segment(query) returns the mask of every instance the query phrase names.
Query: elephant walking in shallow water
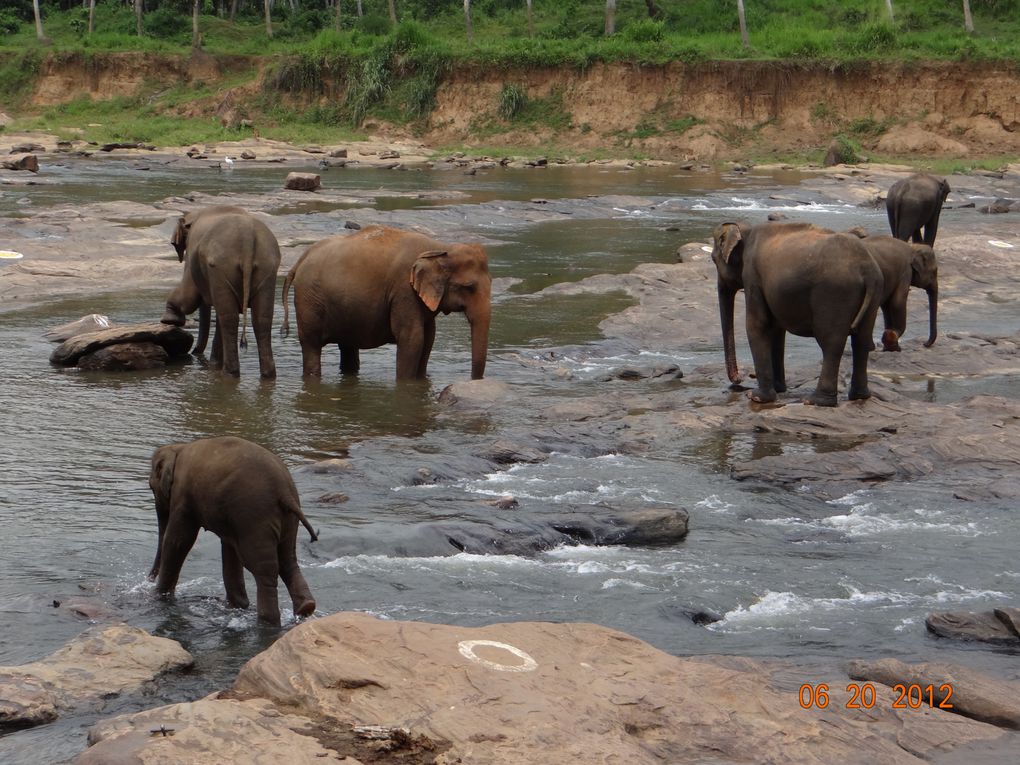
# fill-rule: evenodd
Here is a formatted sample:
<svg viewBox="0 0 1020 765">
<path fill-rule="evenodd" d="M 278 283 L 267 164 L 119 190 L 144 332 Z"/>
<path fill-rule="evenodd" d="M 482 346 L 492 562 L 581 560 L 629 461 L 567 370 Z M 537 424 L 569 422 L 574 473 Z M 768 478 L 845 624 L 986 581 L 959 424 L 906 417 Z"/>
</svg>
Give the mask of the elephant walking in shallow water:
<svg viewBox="0 0 1020 765">
<path fill-rule="evenodd" d="M 437 313 L 464 312 L 471 327 L 471 378 L 482 379 L 485 371 L 491 312 L 491 281 L 486 253 L 478 244 L 446 244 L 417 233 L 371 225 L 352 235 L 330 237 L 311 246 L 290 270 L 283 285 L 284 320 L 281 330 L 284 335 L 289 331 L 288 291 L 294 285 L 294 301 L 305 376 L 321 376 L 321 349 L 332 342 L 340 347 L 342 373 L 357 373 L 360 366 L 359 351 L 395 342 L 397 346 L 396 374 L 397 380 L 424 379 L 434 340 Z"/>
<path fill-rule="evenodd" d="M 817 339 L 824 360 L 816 389 L 807 400 L 810 404 L 836 406 L 838 370 L 848 336 L 852 344 L 853 370 L 848 394 L 850 399 L 868 399 L 867 366 L 873 328 L 883 290 L 883 274 L 858 237 L 798 223 L 767 223 L 755 226 L 741 223 L 723 223 L 714 229 L 712 257 L 718 272 L 717 284 L 727 372 L 732 383 L 739 382 L 734 343 L 734 304 L 737 291 L 745 291 L 746 328 L 759 386 L 750 395 L 754 402 L 770 402 L 786 389 L 784 357 L 786 332 Z"/>
<path fill-rule="evenodd" d="M 240 345 L 246 347 L 247 310 L 251 308 L 252 324 L 259 353 L 260 374 L 264 378 L 274 378 L 276 373 L 271 344 L 276 279 L 281 257 L 277 240 L 266 225 L 240 208 L 229 206 L 214 206 L 179 218 L 172 242 L 185 266 L 180 284 L 168 296 L 162 323 L 183 326 L 188 315 L 196 310 L 200 311 L 199 336 L 195 352 L 204 350 L 208 334 L 211 308 L 216 310 L 216 328 L 211 359 L 214 366 L 233 376 L 239 376 L 238 339 L 238 322 L 242 323 Z"/>
<path fill-rule="evenodd" d="M 892 235 L 900 240 L 926 244 L 933 247 L 936 238 L 942 206 L 950 191 L 947 180 L 922 173 L 918 173 L 894 183 L 887 194 L 886 205 L 889 222 Z"/>
<path fill-rule="evenodd" d="M 159 594 L 173 595 L 185 559 L 202 527 L 220 536 L 223 577 L 229 606 L 246 609 L 249 604 L 244 581 L 244 568 L 256 578 L 258 618 L 267 624 L 280 625 L 277 578 L 282 578 L 291 596 L 295 616 L 308 616 L 317 607 L 296 560 L 297 524 L 303 523 L 314 541 L 318 538 L 301 509 L 297 491 L 287 468 L 277 456 L 253 443 L 237 437 L 219 437 L 159 447 L 152 456 L 149 484 L 155 500 L 159 533 L 156 556 L 150 573 Z"/>
</svg>

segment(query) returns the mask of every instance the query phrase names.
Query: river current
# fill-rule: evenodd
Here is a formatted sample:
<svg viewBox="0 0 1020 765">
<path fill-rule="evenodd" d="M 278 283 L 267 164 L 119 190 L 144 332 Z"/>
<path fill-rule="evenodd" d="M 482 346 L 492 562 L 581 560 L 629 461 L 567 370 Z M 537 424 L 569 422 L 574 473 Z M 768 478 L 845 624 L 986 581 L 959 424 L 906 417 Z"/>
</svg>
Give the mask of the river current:
<svg viewBox="0 0 1020 765">
<path fill-rule="evenodd" d="M 119 619 L 182 642 L 197 660 L 192 673 L 164 678 L 143 696 L 109 700 L 102 709 L 0 737 L 0 762 L 64 762 L 83 749 L 86 727 L 99 717 L 201 696 L 228 685 L 242 664 L 278 636 L 256 628 L 253 612 L 234 613 L 223 606 L 218 541 L 204 533 L 185 564 L 175 603 L 156 602 L 146 575 L 155 552 L 156 518 L 146 478 L 152 449 L 165 443 L 228 433 L 249 438 L 276 452 L 292 470 L 305 510 L 322 539 L 311 545 L 303 531 L 297 553 L 322 615 L 342 610 L 468 626 L 520 620 L 587 621 L 621 629 L 675 655 L 732 654 L 795 661 L 810 683 L 818 673 L 858 658 L 945 659 L 1008 675 L 1015 656 L 926 637 L 923 617 L 932 610 L 980 610 L 1020 599 L 1020 566 L 1013 508 L 988 502 L 961 503 L 929 481 L 923 490 L 893 481 L 831 499 L 730 480 L 729 466 L 767 450 L 801 451 L 808 460 L 817 445 L 681 433 L 666 454 L 593 453 L 566 443 L 545 462 L 480 473 L 472 469 L 474 456 L 507 429 L 528 425 L 528 411 L 466 417 L 436 404 L 445 385 L 468 377 L 467 325 L 461 316 L 440 317 L 428 384 L 396 388 L 393 348 L 363 353 L 359 380 L 340 379 L 333 356 L 324 355 L 322 382 L 303 382 L 297 337 L 273 339 L 279 379 L 260 383 L 254 348 L 243 354 L 240 382 L 224 381 L 195 361 L 137 374 L 87 374 L 50 367 L 44 330 L 95 311 L 126 324 L 160 317 L 166 288 L 147 288 L 25 306 L 0 305 L 0 467 L 0 665 L 36 661 L 88 626 L 53 602 L 88 596 Z M 673 353 L 619 347 L 600 338 L 598 322 L 631 304 L 625 296 L 538 296 L 543 287 L 600 273 L 624 273 L 644 262 L 673 262 L 678 244 L 706 240 L 721 218 L 773 209 L 834 228 L 885 229 L 885 212 L 828 202 L 782 202 L 802 180 L 794 173 L 697 174 L 666 168 L 573 168 L 478 173 L 345 169 L 342 182 L 352 188 L 463 192 L 453 203 L 406 199 L 379 202 L 395 212 L 425 206 L 463 214 L 463 229 L 486 239 L 493 277 L 509 285 L 495 296 L 488 376 L 527 390 L 535 409 L 583 390 L 598 397 L 605 373 L 626 364 L 719 365 L 718 389 L 726 387 L 721 348 Z M 661 548 L 565 546 L 531 556 L 417 555 L 415 538 L 431 525 L 502 513 L 526 518 L 595 505 L 688 508 L 691 533 L 682 544 Z M 241 186 L 255 193 L 279 189 L 279 169 L 238 169 L 196 177 L 192 171 L 109 159 L 53 167 L 50 183 L 0 192 L 0 220 L 61 204 L 124 199 L 151 203 L 191 189 L 213 194 Z M 602 218 L 529 224 L 487 220 L 472 208 L 496 200 L 581 200 L 609 194 L 656 198 L 655 210 L 618 207 Z M 304 216 L 309 231 L 327 233 L 343 227 L 343 211 L 306 208 L 279 213 Z M 555 352 L 569 375 L 555 376 L 525 361 Z M 688 614 L 701 609 L 723 617 L 709 627 L 694 625 Z M 981 392 L 962 381 L 939 389 L 950 398 Z M 790 344 L 793 358 L 816 359 L 814 343 Z M 347 460 L 354 469 L 322 470 L 311 466 L 328 459 Z M 519 508 L 503 512 L 486 501 L 511 494 Z M 319 500 L 339 491 L 350 498 L 338 504 Z M 748 357 L 742 333 L 737 342 L 745 366 Z M 943 228 L 958 220 L 947 210 Z"/>
</svg>

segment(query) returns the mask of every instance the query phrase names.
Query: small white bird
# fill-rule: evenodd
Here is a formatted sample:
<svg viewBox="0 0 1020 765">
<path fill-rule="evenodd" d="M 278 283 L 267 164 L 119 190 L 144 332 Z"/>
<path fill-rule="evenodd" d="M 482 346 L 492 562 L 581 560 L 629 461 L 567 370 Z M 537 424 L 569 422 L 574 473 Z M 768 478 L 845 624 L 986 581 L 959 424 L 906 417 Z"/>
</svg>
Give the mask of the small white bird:
<svg viewBox="0 0 1020 765">
<path fill-rule="evenodd" d="M 226 156 L 224 160 L 225 163 L 228 169 L 232 168 L 234 164 L 234 160 L 231 156 Z"/>
</svg>

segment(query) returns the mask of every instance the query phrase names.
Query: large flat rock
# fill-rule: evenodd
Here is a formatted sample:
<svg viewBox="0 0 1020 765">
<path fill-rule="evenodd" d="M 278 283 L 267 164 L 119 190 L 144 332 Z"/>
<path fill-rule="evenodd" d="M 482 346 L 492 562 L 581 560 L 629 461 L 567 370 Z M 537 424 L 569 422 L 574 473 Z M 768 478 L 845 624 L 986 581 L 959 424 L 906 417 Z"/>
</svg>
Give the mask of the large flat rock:
<svg viewBox="0 0 1020 765">
<path fill-rule="evenodd" d="M 78 759 L 78 763 L 203 762 L 260 763 L 264 762 L 317 763 L 330 756 L 347 762 L 473 764 L 569 763 L 651 765 L 704 762 L 749 763 L 852 763 L 917 764 L 955 746 L 1004 736 L 998 728 L 938 710 L 894 710 L 886 697 L 873 710 L 849 710 L 836 694 L 826 710 L 802 708 L 796 690 L 778 690 L 767 667 L 751 660 L 683 659 L 664 653 L 631 636 L 595 625 L 523 622 L 474 628 L 382 620 L 362 614 L 342 613 L 301 624 L 244 666 L 231 690 L 193 704 L 179 704 L 99 723 L 90 734 L 91 749 Z"/>
<path fill-rule="evenodd" d="M 171 358 L 187 354 L 194 342 L 194 337 L 182 328 L 157 322 L 120 326 L 76 335 L 63 342 L 51 353 L 50 362 L 55 365 L 68 366 L 75 366 L 82 357 L 92 354 L 99 350 L 113 345 L 150 343 L 162 347 Z"/>
</svg>

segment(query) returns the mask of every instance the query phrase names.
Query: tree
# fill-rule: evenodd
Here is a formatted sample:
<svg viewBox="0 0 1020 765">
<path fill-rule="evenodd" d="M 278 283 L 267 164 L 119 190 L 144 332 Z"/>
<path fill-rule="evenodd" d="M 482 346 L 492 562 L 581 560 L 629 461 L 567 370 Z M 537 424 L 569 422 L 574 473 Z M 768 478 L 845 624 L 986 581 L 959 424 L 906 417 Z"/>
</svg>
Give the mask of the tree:
<svg viewBox="0 0 1020 765">
<path fill-rule="evenodd" d="M 37 37 L 39 41 L 46 41 L 46 37 L 44 33 L 39 3 L 39 0 L 33 0 L 33 8 Z"/>
<path fill-rule="evenodd" d="M 527 10 L 528 31 L 529 37 L 534 37 L 534 31 L 532 11 L 532 0 L 526 0 Z"/>
<path fill-rule="evenodd" d="M 390 19 L 393 24 L 397 24 L 397 17 L 395 0 L 388 0 L 389 12 Z"/>
<path fill-rule="evenodd" d="M 473 30 L 470 13 L 470 0 L 463 0 L 463 4 L 468 43 L 473 45 Z"/>
<path fill-rule="evenodd" d="M 737 4 L 739 23 L 743 48 L 749 48 L 749 41 L 746 23 L 746 20 L 743 0 L 737 0 Z"/>
<path fill-rule="evenodd" d="M 192 15 L 192 26 L 193 30 L 192 45 L 193 50 L 201 48 L 201 38 L 198 20 L 200 7 L 202 0 L 193 0 Z"/>
<path fill-rule="evenodd" d="M 363 13 L 362 0 L 357 0 L 357 14 L 359 18 L 363 17 Z"/>
<path fill-rule="evenodd" d="M 134 6 L 136 21 L 136 33 L 139 37 L 143 35 L 142 17 L 143 15 L 143 0 L 134 0 Z"/>
<path fill-rule="evenodd" d="M 264 11 L 266 27 L 266 33 L 269 38 L 273 38 L 273 32 L 271 20 L 271 0 L 264 0 Z"/>
<path fill-rule="evenodd" d="M 95 0 L 89 0 L 89 10 L 88 31 L 89 36 L 93 33 L 94 29 L 95 4 Z"/>
<path fill-rule="evenodd" d="M 886 0 L 886 3 L 889 15 L 890 22 L 895 22 L 893 9 L 892 0 Z"/>
<path fill-rule="evenodd" d="M 974 33 L 974 28 L 970 5 L 969 0 L 963 0 L 964 19 L 966 32 L 971 34 Z"/>
<path fill-rule="evenodd" d="M 606 37 L 613 35 L 615 32 L 615 20 L 616 0 L 606 0 L 605 25 L 604 33 Z"/>
<path fill-rule="evenodd" d="M 662 18 L 663 14 L 662 10 L 657 5 L 654 0 L 645 0 L 649 16 L 652 20 L 658 20 Z"/>
<path fill-rule="evenodd" d="M 341 21 L 341 0 L 335 0 L 335 28 L 337 32 L 341 31 L 342 24 Z"/>
</svg>

